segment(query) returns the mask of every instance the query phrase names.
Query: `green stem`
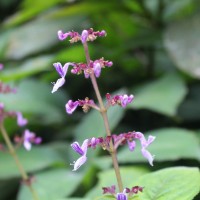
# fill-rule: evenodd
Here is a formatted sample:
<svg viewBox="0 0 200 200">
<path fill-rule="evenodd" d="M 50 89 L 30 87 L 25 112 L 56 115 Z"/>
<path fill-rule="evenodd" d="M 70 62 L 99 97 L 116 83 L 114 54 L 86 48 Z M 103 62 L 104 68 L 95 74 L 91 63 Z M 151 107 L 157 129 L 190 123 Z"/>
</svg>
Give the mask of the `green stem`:
<svg viewBox="0 0 200 200">
<path fill-rule="evenodd" d="M 15 161 L 16 164 L 21 175 L 24 182 L 28 182 L 29 180 L 29 178 L 22 165 L 16 153 L 15 149 L 12 144 L 8 135 L 4 127 L 3 123 L 0 123 L 0 129 L 3 137 L 5 141 L 11 155 Z M 27 184 L 28 188 L 29 186 L 30 191 L 32 194 L 34 200 L 39 200 L 37 195 L 35 191 L 31 185 L 32 184 Z"/>
<path fill-rule="evenodd" d="M 107 114 L 107 110 L 104 105 L 99 89 L 96 79 L 96 78 L 94 75 L 94 73 L 91 73 L 90 76 L 91 81 L 97 97 L 99 104 L 100 108 L 100 112 L 102 116 L 104 123 L 105 128 L 107 136 L 111 136 L 111 133 L 108 118 Z M 121 176 L 119 166 L 117 158 L 117 153 L 114 147 L 112 140 L 111 139 L 110 144 L 111 154 L 113 165 L 115 172 L 116 177 L 120 193 L 121 191 L 122 193 L 123 189 L 122 179 Z M 90 61 L 90 59 L 88 47 L 87 43 L 85 43 L 83 44 L 86 57 L 87 64 L 89 67 Z"/>
</svg>

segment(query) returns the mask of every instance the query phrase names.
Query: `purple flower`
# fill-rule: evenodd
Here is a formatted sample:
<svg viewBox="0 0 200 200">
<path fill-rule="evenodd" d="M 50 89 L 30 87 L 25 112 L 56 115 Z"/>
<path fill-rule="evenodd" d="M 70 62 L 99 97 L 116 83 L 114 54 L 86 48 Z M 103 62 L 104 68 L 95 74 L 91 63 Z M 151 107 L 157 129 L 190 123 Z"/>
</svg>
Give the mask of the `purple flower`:
<svg viewBox="0 0 200 200">
<path fill-rule="evenodd" d="M 72 102 L 74 101 L 70 100 L 69 100 L 65 106 L 66 110 L 66 111 L 68 114 L 72 114 L 78 106 L 79 105 L 79 101 Z"/>
<path fill-rule="evenodd" d="M 150 155 L 152 154 L 146 149 L 155 139 L 155 136 L 148 136 L 148 140 L 146 140 L 143 134 L 139 132 L 136 132 L 140 138 L 139 139 L 142 147 L 141 151 L 143 156 L 148 160 L 150 165 L 153 166 L 154 155 Z"/>
<path fill-rule="evenodd" d="M 89 35 L 87 30 L 83 30 L 81 35 L 81 39 L 82 43 L 86 43 L 87 41 L 87 39 Z"/>
<path fill-rule="evenodd" d="M 86 156 L 87 152 L 88 144 L 88 139 L 84 140 L 83 144 L 80 146 L 78 142 L 75 142 L 71 144 L 72 149 L 80 155 L 82 156 L 76 161 L 73 161 L 75 162 L 71 165 L 74 165 L 74 169 L 71 171 L 75 171 L 86 162 L 87 158 Z"/>
<path fill-rule="evenodd" d="M 17 120 L 18 127 L 19 126 L 25 126 L 27 124 L 28 120 L 24 118 L 23 117 L 21 112 L 16 112 Z"/>
<path fill-rule="evenodd" d="M 40 144 L 42 140 L 40 137 L 36 137 L 35 133 L 31 132 L 27 129 L 26 129 L 24 133 L 23 140 L 23 144 L 25 148 L 25 149 L 29 151 L 31 149 L 32 143 L 36 144 Z"/>
<path fill-rule="evenodd" d="M 61 63 L 59 62 L 53 64 L 56 70 L 61 77 L 62 78 L 60 78 L 55 82 L 57 83 L 53 83 L 54 85 L 52 91 L 52 93 L 56 92 L 58 89 L 59 88 L 63 85 L 64 85 L 65 81 L 65 77 L 67 73 L 68 69 L 68 68 L 70 65 L 74 66 L 74 64 L 69 62 L 67 63 L 62 67 Z"/>
</svg>

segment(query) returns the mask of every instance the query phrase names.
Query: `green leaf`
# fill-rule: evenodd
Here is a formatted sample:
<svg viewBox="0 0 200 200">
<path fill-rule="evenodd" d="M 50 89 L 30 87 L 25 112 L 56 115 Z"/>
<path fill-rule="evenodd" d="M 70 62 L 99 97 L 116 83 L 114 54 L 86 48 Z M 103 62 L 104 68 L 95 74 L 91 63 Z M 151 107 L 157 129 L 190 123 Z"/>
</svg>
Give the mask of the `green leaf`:
<svg viewBox="0 0 200 200">
<path fill-rule="evenodd" d="M 49 85 L 43 82 L 41 82 L 37 80 L 23 80 L 19 85 L 17 88 L 17 93 L 15 94 L 10 94 L 4 95 L 0 94 L 1 101 L 5 104 L 6 109 L 11 110 L 19 111 L 36 115 L 36 114 L 40 117 L 36 119 L 38 122 L 47 123 L 51 123 L 62 122 L 64 113 L 65 113 L 64 106 L 63 109 L 63 113 L 59 107 L 60 105 L 64 105 L 67 98 L 61 91 L 57 92 L 57 94 L 51 94 L 51 92 L 52 86 L 50 82 Z"/>
<path fill-rule="evenodd" d="M 166 129 L 161 129 L 152 131 L 147 133 L 148 134 L 144 136 L 151 135 L 156 136 L 156 138 L 154 142 L 148 147 L 148 149 L 154 156 L 155 154 L 155 162 L 158 161 L 171 161 L 181 159 L 193 159 L 200 160 L 200 149 L 198 139 L 194 132 L 188 130 L 176 128 L 164 128 Z M 142 162 L 147 161 L 142 155 L 140 149 L 140 144 L 138 143 L 134 152 L 130 152 L 127 146 L 124 147 L 118 154 L 119 162 L 124 162 L 122 163 L 131 162 Z"/>
<path fill-rule="evenodd" d="M 34 172 L 34 171 L 43 169 L 51 166 L 57 163 L 63 163 L 63 161 L 59 154 L 51 149 L 47 147 L 38 147 L 34 146 L 31 150 L 32 151 L 27 151 L 23 148 L 18 149 L 17 152 L 18 157 L 24 168 L 26 172 Z M 0 167 L 0 179 L 7 179 L 13 177 L 18 177 L 21 175 L 20 174 L 17 167 L 16 166 L 15 162 L 10 154 L 6 154 L 5 152 L 0 152 L 0 160 L 2 160 Z"/>
<path fill-rule="evenodd" d="M 18 66 L 10 68 L 7 69 L 7 67 L 1 72 L 0 77 L 2 81 L 11 81 L 20 79 L 25 78 L 28 76 L 33 75 L 40 72 L 48 69 L 50 65 L 51 66 L 52 66 L 53 56 L 37 56 L 39 57 L 29 59 L 24 62 L 18 67 Z"/>
<path fill-rule="evenodd" d="M 70 30 L 75 29 L 77 25 L 75 24 L 80 24 L 80 20 L 81 18 L 77 16 L 74 16 L 73 19 L 67 18 L 57 19 L 41 18 L 37 20 L 33 21 L 30 22 L 24 25 L 19 28 L 12 29 L 8 31 L 5 31 L 0 37 L 0 43 L 4 44 L 0 47 L 4 49 L 5 49 L 4 56 L 6 58 L 19 60 L 29 55 L 33 54 L 49 49 L 54 45 L 59 42 L 59 41 L 57 37 L 57 31 L 65 27 L 66 30 Z"/>
<path fill-rule="evenodd" d="M 200 59 L 199 55 L 200 49 L 200 43 L 199 39 L 200 31 L 200 16 L 199 14 L 194 16 L 172 24 L 168 26 L 164 35 L 164 43 L 166 48 L 172 59 L 178 68 L 182 70 L 191 76 L 199 79 L 200 77 Z"/>
<path fill-rule="evenodd" d="M 36 181 L 33 184 L 33 186 L 36 191 L 40 200 L 54 200 L 68 196 L 76 189 L 82 179 L 82 174 L 75 172 L 68 171 L 65 169 L 55 169 L 40 173 L 34 176 Z M 24 185 L 22 185 L 17 199 L 19 200 L 23 200 L 32 199 L 31 194 L 28 188 Z"/>
<path fill-rule="evenodd" d="M 82 141 L 86 138 L 99 137 L 105 134 L 105 130 L 103 120 L 99 112 L 95 110 L 91 110 L 93 111 L 89 112 L 77 126 L 77 127 L 75 130 L 76 137 L 81 141 Z M 112 106 L 108 111 L 108 117 L 111 131 L 112 130 L 113 130 L 122 118 L 124 114 L 124 109 L 118 106 Z M 125 93 L 125 90 L 120 90 L 115 93 L 121 94 Z M 84 131 L 84 135 L 83 133 Z"/>
<path fill-rule="evenodd" d="M 177 74 L 173 73 L 174 74 L 169 74 L 163 77 L 158 80 L 148 83 L 147 83 L 133 91 L 133 93 L 135 96 L 133 103 L 129 105 L 129 108 L 138 109 L 149 109 L 156 112 L 169 116 L 173 116 L 176 115 L 177 110 L 180 103 L 181 103 L 187 92 L 186 86 L 185 85 L 183 81 Z"/>
<path fill-rule="evenodd" d="M 144 191 L 141 193 L 139 193 L 139 197 L 143 200 L 168 200 L 166 199 L 173 200 L 191 200 L 197 195 L 200 190 L 200 173 L 198 168 L 180 167 L 176 167 L 172 168 L 169 168 L 161 170 L 143 176 L 137 181 L 137 185 L 144 186 Z"/>
<path fill-rule="evenodd" d="M 22 6 L 21 4 L 22 9 L 16 14 L 12 17 L 10 17 L 7 21 L 6 19 L 5 25 L 8 26 L 12 26 L 17 25 L 26 21 L 34 17 L 38 14 L 46 10 L 54 5 L 55 5 L 62 1 L 63 0 L 50 0 L 46 1 L 34 0 L 36 1 L 29 0 L 25 0 L 23 1 L 22 2 Z"/>
<path fill-rule="evenodd" d="M 109 170 L 101 172 L 98 174 L 98 178 L 99 180 L 96 186 L 86 194 L 86 197 L 88 197 L 92 199 L 103 199 L 101 198 L 102 192 L 102 187 L 106 187 L 114 185 L 118 186 L 117 185 L 116 178 L 114 170 L 112 169 L 113 170 Z M 122 180 L 124 187 L 129 187 L 133 180 L 134 180 L 138 178 L 142 175 L 147 173 L 148 172 L 145 168 L 139 167 L 121 167 L 120 169 Z"/>
</svg>

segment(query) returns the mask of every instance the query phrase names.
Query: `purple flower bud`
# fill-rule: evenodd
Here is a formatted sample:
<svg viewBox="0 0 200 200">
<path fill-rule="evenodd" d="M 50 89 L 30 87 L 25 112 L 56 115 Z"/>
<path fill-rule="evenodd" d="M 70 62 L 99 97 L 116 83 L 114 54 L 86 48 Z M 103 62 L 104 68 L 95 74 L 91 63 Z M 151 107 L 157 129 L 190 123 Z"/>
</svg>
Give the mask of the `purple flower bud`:
<svg viewBox="0 0 200 200">
<path fill-rule="evenodd" d="M 21 112 L 17 112 L 15 113 L 17 117 L 17 122 L 18 126 L 25 126 L 28 122 L 28 120 L 24 118 L 23 117 Z"/>
<path fill-rule="evenodd" d="M 126 194 L 124 193 L 117 193 L 116 198 L 116 200 L 128 200 L 128 198 Z"/>
<path fill-rule="evenodd" d="M 36 137 L 35 133 L 31 132 L 27 129 L 24 131 L 23 142 L 23 144 L 26 150 L 29 150 L 27 151 L 31 150 L 32 143 L 36 144 L 40 144 L 42 140 L 40 137 Z"/>
<path fill-rule="evenodd" d="M 81 35 L 81 39 L 82 43 L 86 43 L 87 41 L 88 36 L 89 34 L 87 30 L 83 30 Z"/>
<path fill-rule="evenodd" d="M 93 67 L 94 73 L 97 78 L 100 76 L 101 72 L 101 68 L 100 63 L 94 63 Z"/>
<path fill-rule="evenodd" d="M 126 95 L 121 95 L 120 98 L 122 107 L 124 108 L 130 103 L 131 103 L 134 98 L 134 96 L 132 95 L 129 96 L 125 94 Z"/>
<path fill-rule="evenodd" d="M 71 35 L 71 32 L 63 33 L 62 30 L 60 30 L 57 32 L 58 36 L 59 41 L 60 40 L 64 40 L 69 36 Z"/>
<path fill-rule="evenodd" d="M 67 104 L 65 105 L 66 111 L 68 114 L 72 114 L 78 106 L 79 105 L 79 101 L 72 102 L 74 101 L 70 100 L 69 100 Z"/>
<path fill-rule="evenodd" d="M 105 30 L 101 30 L 103 31 L 99 32 L 99 36 L 102 37 L 106 36 L 107 34 Z"/>
</svg>

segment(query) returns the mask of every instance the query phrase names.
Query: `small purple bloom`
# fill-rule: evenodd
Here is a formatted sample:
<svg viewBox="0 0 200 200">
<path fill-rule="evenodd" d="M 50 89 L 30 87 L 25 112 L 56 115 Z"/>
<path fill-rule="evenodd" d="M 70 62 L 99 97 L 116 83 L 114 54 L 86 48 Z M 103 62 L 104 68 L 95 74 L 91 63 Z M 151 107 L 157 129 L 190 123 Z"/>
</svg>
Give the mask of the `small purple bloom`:
<svg viewBox="0 0 200 200">
<path fill-rule="evenodd" d="M 129 103 L 131 103 L 134 98 L 134 96 L 132 95 L 129 96 L 125 94 L 126 95 L 120 95 L 121 104 L 124 109 Z"/>
<path fill-rule="evenodd" d="M 78 106 L 79 105 L 79 101 L 72 102 L 74 101 L 70 100 L 69 100 L 65 106 L 66 110 L 66 111 L 68 114 L 72 114 Z"/>
<path fill-rule="evenodd" d="M 132 141 L 127 140 L 127 141 L 129 148 L 130 151 L 134 151 L 134 150 L 136 146 L 136 142 L 134 140 Z"/>
<path fill-rule="evenodd" d="M 28 120 L 24 118 L 23 117 L 21 112 L 16 112 L 17 120 L 18 127 L 19 126 L 25 126 L 28 122 Z"/>
<path fill-rule="evenodd" d="M 87 37 L 88 39 L 89 34 L 87 30 L 83 30 L 81 35 L 81 39 L 82 43 L 86 43 L 87 41 Z"/>
<path fill-rule="evenodd" d="M 23 140 L 23 144 L 26 150 L 29 150 L 27 151 L 31 150 L 32 143 L 36 144 L 40 144 L 42 140 L 40 137 L 36 137 L 35 133 L 31 132 L 27 129 L 26 129 L 24 133 Z"/>
<path fill-rule="evenodd" d="M 117 193 L 116 198 L 116 200 L 128 200 L 128 198 L 126 194 L 125 193 L 126 189 L 122 192 L 124 193 Z"/>
<path fill-rule="evenodd" d="M 84 140 L 83 144 L 80 146 L 78 142 L 75 142 L 71 144 L 72 149 L 80 155 L 82 156 L 76 161 L 73 162 L 75 163 L 71 164 L 75 166 L 74 167 L 73 171 L 75 171 L 86 162 L 87 159 L 86 154 L 87 154 L 88 142 L 89 140 L 88 139 Z"/>
</svg>

